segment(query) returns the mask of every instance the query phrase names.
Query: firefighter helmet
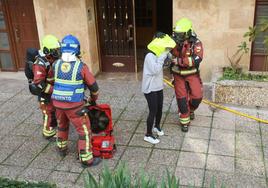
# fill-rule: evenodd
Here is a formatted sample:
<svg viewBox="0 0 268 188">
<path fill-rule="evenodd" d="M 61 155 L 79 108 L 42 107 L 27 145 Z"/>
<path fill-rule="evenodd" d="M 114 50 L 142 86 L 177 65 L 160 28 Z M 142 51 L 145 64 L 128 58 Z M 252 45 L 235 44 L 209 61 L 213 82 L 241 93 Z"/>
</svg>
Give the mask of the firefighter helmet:
<svg viewBox="0 0 268 188">
<path fill-rule="evenodd" d="M 53 35 L 46 35 L 42 40 L 41 42 L 42 46 L 42 50 L 45 55 L 52 55 L 53 57 L 57 57 L 58 59 L 59 55 L 59 51 L 60 45 L 58 38 Z"/>
<path fill-rule="evenodd" d="M 177 33 L 186 33 L 190 30 L 192 30 L 192 21 L 187 18 L 181 18 L 181 19 L 177 21 L 174 28 L 173 29 L 174 32 Z"/>
</svg>

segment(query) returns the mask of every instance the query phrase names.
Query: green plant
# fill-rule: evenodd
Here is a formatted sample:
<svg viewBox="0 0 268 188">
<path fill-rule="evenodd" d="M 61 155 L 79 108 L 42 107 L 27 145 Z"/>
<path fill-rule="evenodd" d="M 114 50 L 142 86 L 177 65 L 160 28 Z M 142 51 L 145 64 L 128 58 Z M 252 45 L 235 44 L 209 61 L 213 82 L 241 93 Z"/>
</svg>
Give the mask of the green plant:
<svg viewBox="0 0 268 188">
<path fill-rule="evenodd" d="M 268 75 L 262 75 L 264 74 L 260 75 L 250 74 L 250 73 L 248 74 L 240 72 L 235 70 L 230 67 L 226 67 L 225 69 L 224 67 L 223 76 L 218 80 L 246 80 L 263 81 L 268 81 Z"/>
<path fill-rule="evenodd" d="M 244 54 L 248 53 L 249 49 L 246 42 L 244 40 L 238 47 L 237 51 L 230 57 L 228 53 L 228 49 L 227 52 L 227 57 L 231 66 L 232 69 L 236 71 L 239 71 L 240 67 L 239 64 Z"/>
<path fill-rule="evenodd" d="M 56 188 L 56 185 L 55 184 L 51 184 L 42 182 L 35 183 L 22 181 L 13 180 L 6 178 L 0 177 L 0 188 Z"/>
<path fill-rule="evenodd" d="M 125 163 L 122 163 L 118 165 L 118 167 L 113 171 L 111 171 L 105 164 L 105 166 L 100 175 L 98 180 L 96 180 L 94 176 L 93 176 L 88 170 L 84 177 L 85 187 L 86 188 L 156 188 L 160 186 L 162 188 L 179 188 L 180 186 L 180 182 L 178 178 L 173 174 L 173 176 L 167 169 L 166 174 L 166 181 L 163 177 L 159 185 L 154 178 L 147 177 L 149 176 L 144 173 L 144 171 L 140 171 L 138 175 L 134 177 L 135 176 L 132 177 Z M 216 182 L 215 181 L 210 184 L 210 187 L 212 188 L 216 187 Z M 223 184 L 221 187 L 224 188 Z M 187 186 L 190 187 L 195 187 L 193 186 Z"/>
</svg>

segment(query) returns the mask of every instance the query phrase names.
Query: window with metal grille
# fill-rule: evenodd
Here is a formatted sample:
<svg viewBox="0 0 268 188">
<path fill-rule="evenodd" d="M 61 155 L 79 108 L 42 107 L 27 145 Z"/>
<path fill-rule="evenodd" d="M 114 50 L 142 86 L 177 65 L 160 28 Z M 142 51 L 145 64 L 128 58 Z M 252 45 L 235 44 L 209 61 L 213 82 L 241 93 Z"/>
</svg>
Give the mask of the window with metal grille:
<svg viewBox="0 0 268 188">
<path fill-rule="evenodd" d="M 268 20 L 268 0 L 257 0 L 256 8 L 255 23 L 256 26 L 259 27 L 263 19 L 264 20 Z M 262 31 L 256 38 L 254 42 L 254 46 L 253 51 L 254 54 L 265 54 L 265 48 L 263 43 L 265 35 L 266 36 L 268 36 L 268 32 L 263 33 Z"/>
</svg>

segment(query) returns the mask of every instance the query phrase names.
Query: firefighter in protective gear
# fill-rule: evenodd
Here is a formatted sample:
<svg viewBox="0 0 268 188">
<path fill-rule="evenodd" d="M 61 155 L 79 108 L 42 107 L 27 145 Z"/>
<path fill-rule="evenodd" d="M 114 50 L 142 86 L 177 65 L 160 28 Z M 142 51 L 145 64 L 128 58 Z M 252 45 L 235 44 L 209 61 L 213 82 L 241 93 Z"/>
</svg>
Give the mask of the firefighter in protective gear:
<svg viewBox="0 0 268 188">
<path fill-rule="evenodd" d="M 203 94 L 203 88 L 202 83 L 199 72 L 199 66 L 203 58 L 203 49 L 201 41 L 197 37 L 193 30 L 192 26 L 192 22 L 186 18 L 182 18 L 176 22 L 176 24 L 173 30 L 173 37 L 176 42 L 176 47 L 172 50 L 172 54 L 176 57 L 174 61 L 171 66 L 171 71 L 173 75 L 174 79 L 174 86 L 178 107 L 180 124 L 181 124 L 183 132 L 187 132 L 190 121 L 194 119 L 194 112 L 198 107 L 202 100 Z"/>
<path fill-rule="evenodd" d="M 67 146 L 69 127 L 69 123 L 73 124 L 79 136 L 78 145 L 78 150 L 79 158 L 83 166 L 93 166 L 98 164 L 102 160 L 99 158 L 94 158 L 93 156 L 91 142 L 91 131 L 89 118 L 84 107 L 84 94 L 86 87 L 90 90 L 90 101 L 96 101 L 98 96 L 98 85 L 93 75 L 90 71 L 87 65 L 82 62 L 79 57 L 80 53 L 80 44 L 77 38 L 72 35 L 67 35 L 62 39 L 61 46 L 62 57 L 54 64 L 53 69 L 55 82 L 52 96 L 53 104 L 56 108 L 56 116 L 58 121 L 57 146 L 61 155 L 65 156 L 67 153 Z"/>
<path fill-rule="evenodd" d="M 56 131 L 57 123 L 55 113 L 55 109 L 52 104 L 51 97 L 54 82 L 52 69 L 52 65 L 60 56 L 60 45 L 59 41 L 55 36 L 51 35 L 46 35 L 41 42 L 42 47 L 33 65 L 33 72 L 34 76 L 33 83 L 31 86 L 31 90 L 38 96 L 38 100 L 40 103 L 40 108 L 43 114 L 43 136 L 48 139 L 56 135 Z"/>
</svg>

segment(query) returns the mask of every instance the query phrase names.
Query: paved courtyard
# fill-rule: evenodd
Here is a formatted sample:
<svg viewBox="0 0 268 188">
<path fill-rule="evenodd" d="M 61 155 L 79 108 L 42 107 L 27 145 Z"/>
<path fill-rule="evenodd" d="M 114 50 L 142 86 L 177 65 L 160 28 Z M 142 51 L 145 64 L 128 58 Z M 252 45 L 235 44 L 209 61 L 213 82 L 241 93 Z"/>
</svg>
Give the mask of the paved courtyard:
<svg viewBox="0 0 268 188">
<path fill-rule="evenodd" d="M 56 146 L 54 142 L 50 142 L 44 139 L 41 134 L 42 126 L 42 117 L 36 98 L 28 92 L 27 83 L 22 73 L 0 73 L 0 176 L 21 180 L 38 181 L 46 181 L 55 183 L 60 187 L 83 187 L 83 176 L 88 169 L 97 177 L 105 162 L 112 170 L 122 161 L 126 161 L 132 174 L 136 173 L 142 168 L 160 181 L 167 168 L 179 178 L 181 185 L 193 185 L 197 187 L 209 187 L 210 181 L 214 175 L 218 186 L 222 183 L 227 187 L 268 187 L 268 125 L 256 122 L 252 120 L 237 116 L 225 111 L 212 109 L 203 103 L 196 112 L 196 118 L 191 124 L 190 131 L 184 135 L 179 128 L 176 102 L 173 90 L 167 86 L 164 90 L 164 104 L 162 124 L 166 136 L 160 137 L 161 142 L 154 146 L 143 141 L 146 124 L 146 118 L 148 113 L 146 101 L 140 89 L 141 82 L 135 80 L 135 75 L 99 75 L 97 79 L 100 89 L 99 103 L 107 103 L 111 105 L 114 125 L 114 134 L 116 138 L 118 149 L 113 159 L 106 160 L 99 166 L 86 169 L 82 168 L 75 155 L 77 136 L 73 129 L 70 133 L 69 153 L 65 158 L 61 158 L 56 152 Z M 268 109 L 254 108 L 242 108 L 233 106 L 232 108 L 261 118 L 268 119 Z"/>
</svg>

